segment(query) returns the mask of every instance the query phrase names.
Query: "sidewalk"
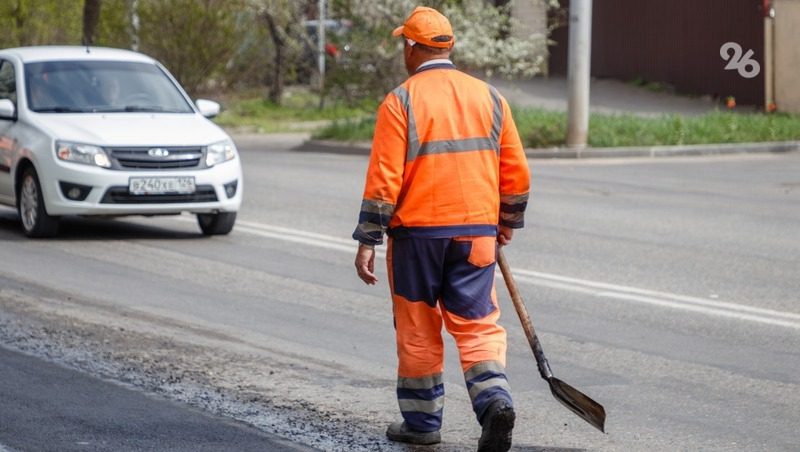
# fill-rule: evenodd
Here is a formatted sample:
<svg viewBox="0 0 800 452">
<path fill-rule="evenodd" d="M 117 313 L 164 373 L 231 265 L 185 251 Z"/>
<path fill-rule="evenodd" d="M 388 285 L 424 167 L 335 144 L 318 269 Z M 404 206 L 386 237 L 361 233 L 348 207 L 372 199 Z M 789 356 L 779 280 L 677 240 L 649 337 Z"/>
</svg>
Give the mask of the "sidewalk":
<svg viewBox="0 0 800 452">
<path fill-rule="evenodd" d="M 709 98 L 692 97 L 673 94 L 668 92 L 656 92 L 621 81 L 609 79 L 592 79 L 590 97 L 590 111 L 594 113 L 615 114 L 629 114 L 648 117 L 670 114 L 678 114 L 690 116 L 701 115 L 725 107 Z M 538 77 L 527 80 L 508 80 L 500 78 L 493 78 L 489 80 L 511 104 L 522 107 L 535 107 L 557 111 L 567 111 L 567 80 L 562 77 Z M 737 107 L 738 111 L 751 112 L 755 108 Z"/>
</svg>

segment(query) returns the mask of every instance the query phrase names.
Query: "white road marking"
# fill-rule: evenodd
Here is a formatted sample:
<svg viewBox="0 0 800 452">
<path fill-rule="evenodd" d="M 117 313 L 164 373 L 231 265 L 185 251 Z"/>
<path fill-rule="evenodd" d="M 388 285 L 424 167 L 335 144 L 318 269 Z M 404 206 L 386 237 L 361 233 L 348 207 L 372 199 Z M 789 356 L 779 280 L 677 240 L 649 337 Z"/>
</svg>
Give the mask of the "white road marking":
<svg viewBox="0 0 800 452">
<path fill-rule="evenodd" d="M 355 254 L 357 247 L 357 242 L 352 239 L 350 239 L 305 231 L 277 226 L 254 222 L 237 220 L 235 230 L 265 237 L 278 239 L 291 242 L 311 245 Z M 381 258 L 385 257 L 385 250 L 376 248 L 376 256 Z"/>
<path fill-rule="evenodd" d="M 606 294 L 624 293 L 637 296 L 673 300 L 673 301 L 704 306 L 711 308 L 778 317 L 800 320 L 800 314 L 773 310 L 714 300 L 636 288 L 632 287 L 586 280 L 527 270 L 521 269 L 514 269 L 515 273 L 531 277 L 567 283 L 572 285 L 581 286 L 602 291 L 597 293 L 598 296 L 606 296 Z"/>
<path fill-rule="evenodd" d="M 796 329 L 800 329 L 800 314 L 791 312 L 766 309 L 741 304 L 632 287 L 516 268 L 513 271 L 516 280 L 523 283 L 590 295 L 596 297 L 676 309 L 709 315 Z M 351 239 L 250 221 L 237 220 L 235 231 L 268 238 L 355 254 L 357 244 Z M 385 257 L 385 252 L 379 249 L 376 253 L 378 257 Z M 195 221 L 186 217 L 180 217 L 182 221 Z"/>
<path fill-rule="evenodd" d="M 800 321 L 792 320 L 798 317 L 798 314 L 788 312 L 767 310 L 739 304 L 729 303 L 720 303 L 723 307 L 709 307 L 708 304 L 714 301 L 691 297 L 687 297 L 675 294 L 663 293 L 664 297 L 645 296 L 635 294 L 639 289 L 631 287 L 621 286 L 626 291 L 619 291 L 599 290 L 588 285 L 560 282 L 554 279 L 528 277 L 521 274 L 527 270 L 514 269 L 515 280 L 523 283 L 581 293 L 597 297 L 665 307 L 720 317 L 724 317 L 753 322 L 796 329 L 800 329 Z M 772 314 L 749 314 L 750 311 L 768 311 Z M 559 278 L 564 278 L 557 275 L 547 275 Z M 697 301 L 693 302 L 683 300 L 693 299 Z M 605 283 L 594 283 L 601 285 Z"/>
<path fill-rule="evenodd" d="M 355 242 L 346 245 L 336 242 L 326 241 L 311 237 L 294 234 L 289 234 L 285 232 L 278 232 L 273 230 L 261 228 L 256 228 L 242 224 L 237 221 L 235 228 L 235 232 L 243 232 L 249 234 L 267 238 L 271 238 L 284 241 L 309 245 L 332 250 L 354 253 L 356 249 Z"/>
</svg>

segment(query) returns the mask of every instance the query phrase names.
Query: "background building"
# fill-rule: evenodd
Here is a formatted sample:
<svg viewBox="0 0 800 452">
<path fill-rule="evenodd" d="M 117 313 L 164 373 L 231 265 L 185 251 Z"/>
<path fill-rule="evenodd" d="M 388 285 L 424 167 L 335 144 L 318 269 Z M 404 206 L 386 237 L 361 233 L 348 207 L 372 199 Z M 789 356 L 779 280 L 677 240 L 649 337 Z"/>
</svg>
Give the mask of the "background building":
<svg viewBox="0 0 800 452">
<path fill-rule="evenodd" d="M 780 110 L 800 113 L 800 0 L 774 0 L 775 16 L 775 84 L 776 102 Z"/>
<path fill-rule="evenodd" d="M 592 76 L 661 83 L 680 93 L 711 96 L 723 99 L 731 95 L 741 104 L 765 105 L 768 69 L 765 57 L 770 35 L 765 38 L 765 18 L 773 6 L 775 15 L 773 37 L 775 102 L 780 110 L 800 112 L 800 48 L 797 44 L 800 27 L 800 0 L 673 0 L 668 2 L 632 0 L 594 0 L 593 23 Z M 727 63 L 720 55 L 721 46 L 729 42 L 737 43 L 742 49 L 742 58 L 752 51 L 750 58 L 759 63 L 759 73 L 750 79 L 737 70 L 726 69 Z M 563 22 L 550 37 L 554 41 L 549 58 L 549 74 L 566 75 L 568 29 Z M 562 7 L 569 8 L 569 0 L 560 0 Z M 551 25 L 558 25 L 553 22 L 556 16 L 551 14 Z"/>
</svg>

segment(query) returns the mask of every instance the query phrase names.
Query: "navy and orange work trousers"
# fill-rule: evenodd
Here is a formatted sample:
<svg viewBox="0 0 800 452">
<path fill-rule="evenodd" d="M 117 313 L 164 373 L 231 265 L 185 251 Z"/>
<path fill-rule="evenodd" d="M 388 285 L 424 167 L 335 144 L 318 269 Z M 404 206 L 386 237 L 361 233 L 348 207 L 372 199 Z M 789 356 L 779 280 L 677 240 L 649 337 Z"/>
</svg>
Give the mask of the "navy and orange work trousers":
<svg viewBox="0 0 800 452">
<path fill-rule="evenodd" d="M 388 243 L 387 262 L 393 305 L 399 363 L 397 390 L 398 403 L 405 422 L 414 430 L 427 432 L 440 430 L 444 403 L 444 388 L 442 376 L 444 368 L 443 324 L 456 341 L 467 387 L 474 411 L 480 423 L 489 404 L 499 399 L 512 403 L 505 372 L 506 350 L 506 331 L 496 323 L 500 315 L 495 292 L 494 279 L 497 250 L 496 236 L 446 238 L 390 238 Z"/>
</svg>

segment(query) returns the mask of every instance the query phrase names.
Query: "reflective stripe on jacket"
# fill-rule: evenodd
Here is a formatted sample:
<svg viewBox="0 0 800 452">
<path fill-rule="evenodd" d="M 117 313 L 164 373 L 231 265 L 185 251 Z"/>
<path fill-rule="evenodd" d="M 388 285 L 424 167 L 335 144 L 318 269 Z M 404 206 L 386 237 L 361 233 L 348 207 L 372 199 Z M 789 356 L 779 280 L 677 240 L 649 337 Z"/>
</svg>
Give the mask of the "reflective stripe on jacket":
<svg viewBox="0 0 800 452">
<path fill-rule="evenodd" d="M 365 244 L 380 244 L 387 229 L 424 237 L 448 237 L 466 235 L 494 235 L 498 224 L 520 229 L 524 224 L 523 217 L 529 190 L 529 172 L 522 145 L 507 102 L 493 87 L 448 65 L 437 65 L 422 69 L 386 96 L 378 111 L 359 224 L 352 236 Z"/>
</svg>

